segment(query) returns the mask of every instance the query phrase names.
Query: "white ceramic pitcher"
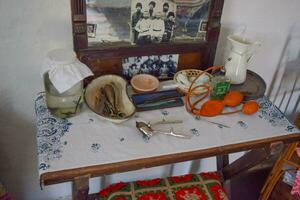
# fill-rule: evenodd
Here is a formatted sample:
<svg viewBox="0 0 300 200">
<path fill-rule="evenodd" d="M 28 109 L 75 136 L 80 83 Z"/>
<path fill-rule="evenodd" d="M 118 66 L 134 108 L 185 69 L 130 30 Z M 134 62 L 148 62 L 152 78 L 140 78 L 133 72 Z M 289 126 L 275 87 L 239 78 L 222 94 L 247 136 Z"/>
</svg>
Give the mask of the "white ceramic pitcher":
<svg viewBox="0 0 300 200">
<path fill-rule="evenodd" d="M 231 82 L 231 84 L 241 84 L 245 82 L 247 73 L 247 66 L 257 46 L 261 46 L 259 42 L 255 42 L 245 39 L 244 40 L 241 36 L 235 35 L 230 35 L 226 38 L 230 41 L 231 45 L 231 50 L 225 64 L 226 76 L 230 78 Z"/>
</svg>

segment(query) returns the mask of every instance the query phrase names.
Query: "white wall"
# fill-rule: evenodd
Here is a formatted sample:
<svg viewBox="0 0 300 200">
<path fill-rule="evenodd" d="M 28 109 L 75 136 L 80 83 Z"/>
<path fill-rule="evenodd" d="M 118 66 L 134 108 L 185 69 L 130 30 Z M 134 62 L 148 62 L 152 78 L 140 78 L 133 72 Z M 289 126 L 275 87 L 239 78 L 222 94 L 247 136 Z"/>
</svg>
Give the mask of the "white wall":
<svg viewBox="0 0 300 200">
<path fill-rule="evenodd" d="M 40 67 L 44 56 L 47 51 L 53 48 L 60 47 L 68 47 L 72 48 L 70 8 L 69 0 L 1 0 L 0 3 L 0 108 L 0 179 L 8 188 L 16 199 L 48 199 L 56 197 L 61 193 L 66 193 L 64 188 L 58 187 L 54 189 L 50 188 L 43 192 L 40 191 L 37 170 L 37 166 L 35 129 L 34 125 L 35 121 L 33 105 L 36 94 L 41 90 L 42 86 L 40 82 Z"/>
<path fill-rule="evenodd" d="M 225 3 L 222 18 L 222 28 L 216 59 L 216 64 L 223 64 L 224 49 L 227 49 L 226 38 L 228 34 L 237 30 L 243 25 L 247 26 L 247 32 L 250 37 L 256 38 L 262 42 L 262 46 L 258 50 L 253 59 L 249 68 L 255 71 L 263 77 L 268 85 L 271 83 L 276 67 L 278 67 L 288 36 L 290 33 L 294 24 L 300 23 L 300 14 L 299 10 L 300 6 L 300 1 L 296 0 L 284 0 L 286 1 L 278 0 L 225 0 Z M 300 31 L 299 29 L 292 31 Z"/>
<path fill-rule="evenodd" d="M 0 0 L 0 128 L 0 180 L 4 182 L 15 198 L 32 200 L 39 199 L 53 199 L 70 194 L 70 184 L 64 184 L 46 187 L 42 192 L 39 187 L 37 170 L 36 147 L 33 104 L 36 93 L 42 89 L 39 73 L 43 57 L 48 50 L 61 47 L 72 47 L 70 8 L 69 0 Z M 216 62 L 218 64 L 222 64 L 222 51 L 225 47 L 225 36 L 239 25 L 244 24 L 248 26 L 248 30 L 258 37 L 263 38 L 263 45 L 255 57 L 251 69 L 259 73 L 269 84 L 277 66 L 289 31 L 292 24 L 300 19 L 300 12 L 298 12 L 300 1 L 296 0 L 226 0 L 222 22 L 223 26 Z M 213 169 L 214 159 L 202 161 L 202 167 L 206 170 Z M 188 170 L 189 166 L 181 164 L 175 168 L 175 174 Z M 124 177 L 128 179 L 135 178 L 134 175 L 122 174 L 111 179 L 115 181 Z M 166 173 L 158 170 L 150 173 L 147 169 L 147 176 L 163 175 Z M 140 175 L 145 174 L 143 171 Z"/>
</svg>

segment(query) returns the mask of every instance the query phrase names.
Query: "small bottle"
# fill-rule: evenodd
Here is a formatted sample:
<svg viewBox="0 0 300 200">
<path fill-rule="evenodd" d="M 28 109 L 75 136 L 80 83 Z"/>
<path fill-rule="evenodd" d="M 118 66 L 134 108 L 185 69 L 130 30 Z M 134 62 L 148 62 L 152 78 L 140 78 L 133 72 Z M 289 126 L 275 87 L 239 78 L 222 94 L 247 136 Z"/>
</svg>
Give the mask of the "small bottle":
<svg viewBox="0 0 300 200">
<path fill-rule="evenodd" d="M 43 73 L 43 78 L 46 96 L 46 103 L 49 110 L 52 114 L 58 117 L 62 118 L 66 118 L 74 116 L 79 113 L 83 104 L 83 78 L 93 75 L 89 68 L 78 60 L 75 53 L 71 50 L 60 49 L 56 49 L 49 52 L 46 57 L 45 62 Z"/>
<path fill-rule="evenodd" d="M 220 76 L 216 76 L 212 78 L 212 83 L 211 81 L 212 86 L 211 99 L 218 100 L 223 100 L 225 95 L 226 95 L 230 88 L 230 79 L 228 77 L 221 75 Z"/>
</svg>

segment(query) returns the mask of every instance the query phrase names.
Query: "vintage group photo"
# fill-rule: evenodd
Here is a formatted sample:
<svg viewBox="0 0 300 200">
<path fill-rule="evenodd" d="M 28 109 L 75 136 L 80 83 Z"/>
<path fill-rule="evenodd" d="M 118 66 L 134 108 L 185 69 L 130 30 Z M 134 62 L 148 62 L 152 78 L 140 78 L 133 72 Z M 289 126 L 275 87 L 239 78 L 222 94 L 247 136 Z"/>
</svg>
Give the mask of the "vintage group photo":
<svg viewBox="0 0 300 200">
<path fill-rule="evenodd" d="M 86 0 L 87 14 L 87 32 L 89 45 L 93 46 L 103 43 L 124 42 L 133 44 L 149 44 L 175 41 L 188 40 L 205 39 L 207 28 L 208 11 L 211 0 L 195 0 L 191 1 L 187 0 Z"/>
<path fill-rule="evenodd" d="M 148 56 L 132 57 L 124 58 L 123 61 L 122 65 L 123 69 L 123 76 L 124 76 L 128 79 L 132 78 L 134 75 L 139 74 L 150 74 L 155 76 L 161 79 L 168 78 L 170 78 L 174 76 L 177 70 L 179 54 L 173 54 L 171 55 L 162 55 Z"/>
<path fill-rule="evenodd" d="M 170 1 L 166 0 L 131 0 L 131 20 L 132 44 L 144 44 L 155 43 L 168 42 L 174 37 L 174 33 L 176 13 L 177 8 L 176 4 Z"/>
</svg>

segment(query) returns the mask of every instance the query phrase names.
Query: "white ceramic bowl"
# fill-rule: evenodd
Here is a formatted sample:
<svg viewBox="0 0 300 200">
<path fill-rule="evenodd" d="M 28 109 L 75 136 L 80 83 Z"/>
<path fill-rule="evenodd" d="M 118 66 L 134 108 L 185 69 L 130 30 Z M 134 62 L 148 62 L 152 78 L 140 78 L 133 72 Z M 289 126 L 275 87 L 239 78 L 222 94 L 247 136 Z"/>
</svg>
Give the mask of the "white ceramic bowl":
<svg viewBox="0 0 300 200">
<path fill-rule="evenodd" d="M 127 81 L 121 77 L 116 75 L 103 75 L 93 80 L 87 87 L 85 93 L 85 99 L 86 103 L 91 110 L 96 113 L 101 117 L 112 122 L 117 123 L 121 123 L 127 120 L 131 117 L 133 116 L 136 111 L 134 104 L 131 101 L 127 93 Z M 119 91 L 120 92 L 115 92 L 116 96 L 116 100 L 120 111 L 125 114 L 125 117 L 119 118 L 114 118 L 108 117 L 104 114 L 99 105 L 101 100 L 99 93 L 100 88 L 102 88 L 107 84 L 111 84 L 113 83 L 117 91 Z"/>
<path fill-rule="evenodd" d="M 203 72 L 202 70 L 192 69 L 188 69 L 186 70 L 182 70 L 176 73 L 173 79 L 176 83 L 178 85 L 178 89 L 180 89 L 183 93 L 187 93 L 189 89 L 191 83 L 199 74 Z M 206 72 L 204 72 L 197 80 L 195 84 L 193 86 L 201 85 L 203 84 L 209 87 L 210 87 L 210 81 L 212 77 L 212 75 Z M 199 95 L 206 92 L 207 90 L 207 89 L 199 87 L 191 94 L 195 95 Z"/>
</svg>

